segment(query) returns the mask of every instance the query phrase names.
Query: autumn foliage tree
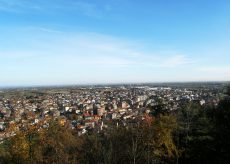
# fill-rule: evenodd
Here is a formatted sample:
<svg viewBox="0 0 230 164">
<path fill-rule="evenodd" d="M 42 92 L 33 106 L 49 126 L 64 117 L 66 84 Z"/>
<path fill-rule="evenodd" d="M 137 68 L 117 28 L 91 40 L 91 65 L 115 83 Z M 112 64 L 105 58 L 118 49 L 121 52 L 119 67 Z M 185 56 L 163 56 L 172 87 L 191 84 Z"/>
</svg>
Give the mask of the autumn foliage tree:
<svg viewBox="0 0 230 164">
<path fill-rule="evenodd" d="M 137 121 L 127 120 L 130 124 L 124 124 L 124 122 L 117 120 L 108 124 L 108 128 L 101 132 L 93 132 L 78 136 L 77 131 L 70 128 L 68 121 L 63 125 L 52 119 L 37 125 L 32 125 L 24 128 L 5 140 L 0 145 L 0 163 L 61 163 L 100 164 L 117 164 L 122 163 L 129 164 L 139 164 L 146 163 L 150 164 L 179 163 L 228 163 L 229 159 L 230 145 L 229 141 L 230 135 L 230 100 L 228 95 L 225 99 L 221 100 L 218 106 L 202 106 L 196 103 L 190 102 L 181 106 L 181 109 L 175 112 L 156 112 L 153 114 L 144 114 L 142 119 Z M 15 126 L 11 125 L 9 129 L 16 131 Z M 45 128 L 42 126 L 45 122 L 48 126 Z"/>
</svg>

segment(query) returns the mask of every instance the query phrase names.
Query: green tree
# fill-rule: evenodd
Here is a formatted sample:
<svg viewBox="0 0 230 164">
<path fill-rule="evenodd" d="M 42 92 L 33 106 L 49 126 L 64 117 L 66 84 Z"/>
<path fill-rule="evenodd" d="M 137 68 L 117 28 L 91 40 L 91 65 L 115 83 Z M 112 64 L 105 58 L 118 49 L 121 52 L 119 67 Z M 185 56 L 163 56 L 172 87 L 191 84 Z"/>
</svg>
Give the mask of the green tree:
<svg viewBox="0 0 230 164">
<path fill-rule="evenodd" d="M 178 150 L 175 144 L 173 136 L 174 131 L 177 129 L 177 121 L 175 117 L 171 115 L 159 115 L 161 116 L 157 117 L 153 123 L 153 132 L 154 132 L 152 144 L 153 148 L 152 147 L 153 153 L 153 161 L 159 163 L 168 163 L 176 160 L 178 156 Z"/>
</svg>

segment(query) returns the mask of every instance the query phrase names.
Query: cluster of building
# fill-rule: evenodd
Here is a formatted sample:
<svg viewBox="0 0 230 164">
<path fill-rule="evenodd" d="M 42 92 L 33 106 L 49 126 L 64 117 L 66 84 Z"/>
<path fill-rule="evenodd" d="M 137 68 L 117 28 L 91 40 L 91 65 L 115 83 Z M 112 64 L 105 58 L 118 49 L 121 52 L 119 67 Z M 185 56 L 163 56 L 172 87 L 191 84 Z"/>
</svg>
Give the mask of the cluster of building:
<svg viewBox="0 0 230 164">
<path fill-rule="evenodd" d="M 190 101 L 194 101 L 201 105 L 206 105 L 208 104 L 217 105 L 219 100 L 219 92 L 214 89 L 194 89 L 144 86 L 128 87 L 119 86 L 115 87 L 104 87 L 82 88 L 45 89 L 8 91 L 2 91 L 0 98 L 0 138 L 2 139 L 11 135 L 14 135 L 17 130 L 21 130 L 29 125 L 35 125 L 42 122 L 42 128 L 47 128 L 48 126 L 47 118 L 57 119 L 64 126 L 68 121 L 68 124 L 72 129 L 76 129 L 80 135 L 90 131 L 102 131 L 107 128 L 110 123 L 114 123 L 118 126 L 138 123 L 141 120 L 145 119 L 145 115 L 150 113 L 160 105 L 164 107 L 164 110 L 171 111 L 176 111 L 180 109 L 181 103 Z M 5 96 L 7 92 L 11 92 L 11 96 Z"/>
</svg>

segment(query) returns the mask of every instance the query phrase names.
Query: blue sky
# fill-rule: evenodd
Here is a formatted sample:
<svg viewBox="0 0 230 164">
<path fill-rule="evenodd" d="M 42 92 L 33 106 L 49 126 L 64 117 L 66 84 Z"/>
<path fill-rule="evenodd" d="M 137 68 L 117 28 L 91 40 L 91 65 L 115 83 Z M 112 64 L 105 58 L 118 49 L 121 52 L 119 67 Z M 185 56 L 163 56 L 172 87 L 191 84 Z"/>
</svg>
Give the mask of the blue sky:
<svg viewBox="0 0 230 164">
<path fill-rule="evenodd" d="M 173 0 L 102 0 L 38 0 L 34 1 L 28 0 L 0 0 L 0 86 L 41 85 L 70 84 L 112 83 L 133 82 L 162 82 L 185 81 L 230 81 L 230 0 L 224 0 Z"/>
</svg>

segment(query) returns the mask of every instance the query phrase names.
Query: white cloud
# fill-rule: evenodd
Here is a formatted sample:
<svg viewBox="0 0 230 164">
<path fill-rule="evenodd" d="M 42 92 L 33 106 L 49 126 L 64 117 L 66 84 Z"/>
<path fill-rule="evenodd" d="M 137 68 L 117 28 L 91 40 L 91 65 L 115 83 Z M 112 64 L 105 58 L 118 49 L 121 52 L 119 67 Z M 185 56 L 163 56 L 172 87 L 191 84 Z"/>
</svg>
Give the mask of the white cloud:
<svg viewBox="0 0 230 164">
<path fill-rule="evenodd" d="M 145 50 L 143 44 L 121 38 L 93 33 L 76 33 L 54 32 L 50 29 L 44 31 L 39 28 L 28 28 L 25 36 L 25 28 L 23 33 L 19 32 L 15 38 L 22 38 L 22 44 L 15 46 L 16 45 L 9 46 L 8 50 L 0 51 L 0 69 L 2 73 L 0 83 L 6 81 L 17 84 L 19 83 L 30 84 L 59 84 L 78 83 L 131 82 L 138 82 L 165 81 L 174 80 L 169 78 L 169 72 L 181 66 L 189 63 L 189 58 L 185 55 L 181 56 L 176 54 L 181 54 L 174 51 L 163 52 L 159 51 L 151 52 L 147 51 L 148 47 Z M 16 81 L 13 79 L 19 79 Z"/>
<path fill-rule="evenodd" d="M 175 55 L 173 56 L 172 56 L 167 59 L 166 60 L 164 63 L 165 66 L 174 67 L 180 65 L 184 65 L 193 63 L 191 62 L 193 61 L 184 55 Z"/>
<path fill-rule="evenodd" d="M 198 68 L 198 70 L 204 72 L 209 73 L 213 73 L 216 74 L 214 73 L 225 74 L 230 74 L 230 66 L 212 66 L 210 67 L 209 65 L 208 67 L 204 67 Z"/>
<path fill-rule="evenodd" d="M 7 58 L 11 60 L 18 60 L 28 58 L 35 58 L 41 55 L 40 51 L 39 53 L 27 51 L 19 51 L 13 50 L 15 51 L 0 51 L 0 58 Z"/>
<path fill-rule="evenodd" d="M 38 29 L 44 32 L 53 33 L 62 33 L 62 31 L 52 29 L 48 28 L 41 27 L 39 28 Z"/>
<path fill-rule="evenodd" d="M 25 9 L 34 10 L 39 10 L 43 7 L 42 6 L 36 3 L 31 2 L 33 1 L 25 0 L 0 0 L 0 11 L 11 12 L 20 13 L 18 12 L 22 13 L 20 12 L 26 12 Z"/>
<path fill-rule="evenodd" d="M 100 11 L 95 4 L 91 3 L 89 3 L 81 1 L 78 1 L 74 3 L 73 6 L 74 8 L 78 10 L 82 13 L 87 16 L 100 18 L 101 17 L 101 13 Z"/>
<path fill-rule="evenodd" d="M 26 45 L 30 45 L 34 48 L 29 51 L 25 45 L 24 50 L 19 50 L 0 52 L 1 57 L 3 55 L 11 57 L 17 56 L 17 58 L 27 58 L 27 60 L 35 61 L 39 58 L 41 60 L 48 61 L 52 61 L 52 63 L 57 63 L 61 64 L 68 63 L 74 65 L 74 64 L 83 65 L 87 64 L 91 66 L 99 67 L 103 66 L 104 67 L 138 67 L 142 68 L 147 67 L 165 68 L 172 67 L 177 67 L 181 65 L 190 64 L 191 60 L 187 56 L 183 55 L 177 55 L 178 53 L 173 52 L 173 54 L 169 51 L 163 54 L 157 51 L 151 53 L 147 53 L 137 47 L 142 47 L 144 46 L 135 42 L 119 38 L 98 34 L 92 33 L 88 33 L 68 34 L 58 31 L 47 28 L 41 27 L 36 28 L 28 28 L 29 33 L 34 33 L 35 35 L 39 35 L 39 37 L 33 36 L 33 38 L 28 38 Z M 47 32 L 47 35 L 41 35 L 38 31 Z"/>
<path fill-rule="evenodd" d="M 83 0 L 71 1 L 60 0 L 56 3 L 49 1 L 44 1 L 40 0 L 36 1 L 26 0 L 0 0 L 0 11 L 18 13 L 25 13 L 41 11 L 44 13 L 60 12 L 64 12 L 68 13 L 74 11 L 86 16 L 98 19 L 100 19 L 110 11 L 112 7 L 108 4 L 104 5 L 99 5 L 93 2 L 87 2 Z"/>
</svg>

